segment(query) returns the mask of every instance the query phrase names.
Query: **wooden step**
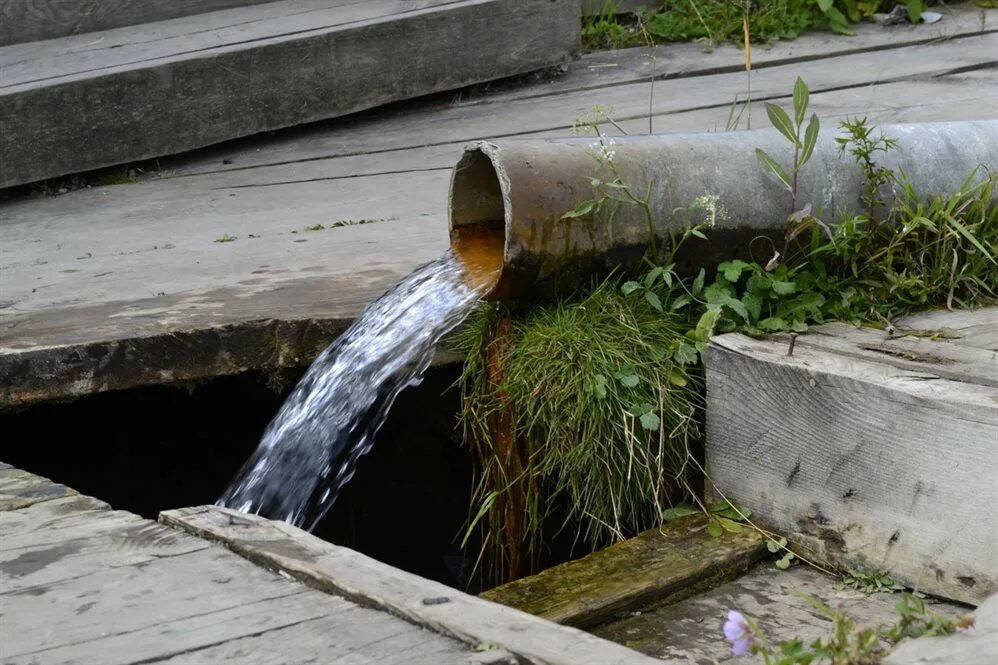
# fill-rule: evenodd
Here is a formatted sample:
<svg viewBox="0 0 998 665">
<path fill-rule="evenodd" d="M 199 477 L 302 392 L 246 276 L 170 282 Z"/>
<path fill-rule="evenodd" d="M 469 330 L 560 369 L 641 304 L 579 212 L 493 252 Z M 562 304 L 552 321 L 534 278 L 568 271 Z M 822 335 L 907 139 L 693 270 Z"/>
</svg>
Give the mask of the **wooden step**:
<svg viewBox="0 0 998 665">
<path fill-rule="evenodd" d="M 700 587 L 737 576 L 766 556 L 764 538 L 751 528 L 716 539 L 707 534 L 705 517 L 697 515 L 677 520 L 581 558 L 484 592 L 481 597 L 557 622 L 582 627 L 594 626 L 635 608 L 684 597 Z"/>
<path fill-rule="evenodd" d="M 165 20 L 178 17 L 273 1 L 269 0 L 90 0 L 85 3 L 60 0 L 0 0 L 0 46 L 55 38 Z"/>
<path fill-rule="evenodd" d="M 787 340 L 777 336 L 756 340 L 733 333 L 713 339 L 707 356 L 707 468 L 714 485 L 726 497 L 752 508 L 758 521 L 784 535 L 813 558 L 846 568 L 885 571 L 912 588 L 974 605 L 998 590 L 998 516 L 980 507 L 998 504 L 998 354 L 998 307 L 966 312 L 937 312 L 896 322 L 896 334 L 922 330 L 922 338 L 891 338 L 885 333 L 837 325 L 819 327 L 800 337 L 791 356 Z"/>
<path fill-rule="evenodd" d="M 0 187 L 180 152 L 239 137 L 343 115 L 395 101 L 515 75 L 563 62 L 576 50 L 579 38 L 579 0 L 287 0 L 0 48 Z"/>
</svg>

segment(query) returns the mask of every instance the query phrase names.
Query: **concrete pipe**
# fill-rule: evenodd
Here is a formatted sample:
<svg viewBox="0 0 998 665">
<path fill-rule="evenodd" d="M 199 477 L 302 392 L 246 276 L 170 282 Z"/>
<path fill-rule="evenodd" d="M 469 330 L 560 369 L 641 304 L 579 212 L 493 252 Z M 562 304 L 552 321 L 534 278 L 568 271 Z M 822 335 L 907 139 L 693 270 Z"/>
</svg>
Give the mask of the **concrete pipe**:
<svg viewBox="0 0 998 665">
<path fill-rule="evenodd" d="M 513 299 L 575 287 L 585 276 L 639 260 L 650 246 L 647 218 L 638 205 L 619 205 L 611 216 L 607 206 L 598 214 L 563 220 L 563 215 L 594 195 L 591 178 L 611 179 L 606 168 L 595 159 L 601 145 L 592 138 L 485 141 L 470 144 L 452 174 L 449 206 L 452 249 L 479 272 L 490 275 L 489 299 Z M 780 236 L 790 213 L 789 193 L 774 177 L 763 172 L 754 153 L 760 147 L 784 166 L 792 162 L 792 146 L 774 129 L 733 132 L 655 135 L 614 138 L 612 161 L 622 181 L 639 197 L 649 194 L 656 238 L 663 239 L 683 228 L 689 208 L 699 197 L 716 197 L 727 213 L 709 233 L 709 243 L 695 243 L 695 255 L 688 253 L 682 262 L 688 269 L 745 253 L 751 239 L 760 235 Z M 878 152 L 877 163 L 905 170 L 921 195 L 955 192 L 974 169 L 983 175 L 998 173 L 998 120 L 965 122 L 884 125 L 880 129 L 898 143 L 887 155 Z M 859 213 L 865 182 L 851 156 L 841 154 L 834 129 L 821 132 L 812 158 L 799 173 L 797 207 L 809 204 L 821 220 L 831 223 L 843 213 Z"/>
</svg>

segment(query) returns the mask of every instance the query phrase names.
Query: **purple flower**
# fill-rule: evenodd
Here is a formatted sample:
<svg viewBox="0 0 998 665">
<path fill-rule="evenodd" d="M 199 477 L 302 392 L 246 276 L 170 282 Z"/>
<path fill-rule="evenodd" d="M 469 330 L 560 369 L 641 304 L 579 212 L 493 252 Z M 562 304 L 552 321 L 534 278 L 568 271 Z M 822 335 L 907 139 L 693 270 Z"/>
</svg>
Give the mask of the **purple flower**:
<svg viewBox="0 0 998 665">
<path fill-rule="evenodd" d="M 749 653 L 752 642 L 752 635 L 751 630 L 746 619 L 741 613 L 736 610 L 729 610 L 728 617 L 723 627 L 723 631 L 726 639 L 732 643 L 732 652 L 734 656 L 741 656 Z"/>
</svg>

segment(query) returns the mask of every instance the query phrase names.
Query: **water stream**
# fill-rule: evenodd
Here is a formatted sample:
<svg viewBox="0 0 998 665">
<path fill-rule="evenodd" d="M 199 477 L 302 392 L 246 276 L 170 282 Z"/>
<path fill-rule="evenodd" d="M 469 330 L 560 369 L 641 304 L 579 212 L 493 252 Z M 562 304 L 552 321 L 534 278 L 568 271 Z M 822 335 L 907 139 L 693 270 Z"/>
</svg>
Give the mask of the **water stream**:
<svg viewBox="0 0 998 665">
<path fill-rule="evenodd" d="M 450 251 L 442 258 L 416 270 L 364 310 L 350 328 L 319 355 L 264 432 L 259 445 L 219 501 L 217 505 L 254 513 L 312 530 L 332 505 L 342 487 L 353 477 L 359 458 L 368 452 L 396 397 L 406 387 L 419 384 L 441 339 L 466 318 L 491 281 L 478 260 L 458 260 Z"/>
</svg>

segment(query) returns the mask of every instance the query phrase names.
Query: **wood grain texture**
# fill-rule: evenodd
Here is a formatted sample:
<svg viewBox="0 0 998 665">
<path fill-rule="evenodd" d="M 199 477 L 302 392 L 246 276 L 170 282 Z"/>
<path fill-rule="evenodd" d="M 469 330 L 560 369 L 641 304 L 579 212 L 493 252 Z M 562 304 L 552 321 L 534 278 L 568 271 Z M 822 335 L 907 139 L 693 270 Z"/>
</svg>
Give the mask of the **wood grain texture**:
<svg viewBox="0 0 998 665">
<path fill-rule="evenodd" d="M 47 479 L 33 475 L 15 468 L 0 469 L 0 512 L 22 509 L 38 503 L 76 496 L 77 492 L 63 485 L 54 483 Z"/>
<path fill-rule="evenodd" d="M 998 588 L 998 517 L 978 508 L 998 500 L 998 388 L 943 378 L 931 371 L 898 368 L 895 364 L 851 356 L 804 345 L 788 358 L 786 342 L 750 339 L 733 333 L 713 339 L 707 358 L 707 467 L 718 491 L 754 509 L 757 518 L 796 542 L 814 557 L 848 567 L 888 571 L 912 588 L 975 604 Z M 998 373 L 998 358 L 992 358 L 979 369 L 981 374 Z"/>
<path fill-rule="evenodd" d="M 273 0 L 88 0 L 84 2 L 80 0 L 0 0 L 0 47 L 8 45 L 97 31 L 197 14 L 264 2 Z"/>
<path fill-rule="evenodd" d="M 799 637 L 807 644 L 815 639 L 829 636 L 833 626 L 828 617 L 810 603 L 809 598 L 815 598 L 844 613 L 864 628 L 893 623 L 898 619 L 893 607 L 899 596 L 888 594 L 867 594 L 851 589 L 837 589 L 839 578 L 823 574 L 801 564 L 783 572 L 765 563 L 744 576 L 675 603 L 646 607 L 632 615 L 596 628 L 595 633 L 671 663 L 693 664 L 724 662 L 751 665 L 763 665 L 763 659 L 758 656 L 733 657 L 730 643 L 723 638 L 723 625 L 730 609 L 736 609 L 756 622 L 770 644 Z M 965 614 L 965 608 L 928 598 L 925 603 L 931 611 L 951 616 Z"/>
<path fill-rule="evenodd" d="M 21 404 L 137 386 L 306 364 L 373 299 L 414 268 L 439 256 L 447 245 L 446 203 L 449 172 L 467 140 L 491 136 L 564 136 L 575 116 L 587 114 L 594 103 L 616 107 L 621 126 L 631 133 L 647 132 L 648 87 L 640 61 L 621 57 L 634 71 L 602 79 L 599 60 L 574 62 L 565 77 L 549 83 L 524 81 L 498 95 L 476 93 L 423 99 L 395 108 L 229 143 L 166 161 L 144 182 L 79 190 L 61 196 L 0 202 L 0 281 L 0 405 Z M 866 115 L 874 122 L 907 122 L 995 117 L 998 70 L 987 66 L 997 49 L 977 35 L 912 46 L 896 36 L 922 40 L 926 33 L 906 28 L 869 33 L 861 49 L 879 50 L 885 69 L 868 68 L 870 53 L 848 53 L 855 41 L 815 33 L 773 48 L 773 64 L 754 72 L 754 85 L 767 99 L 788 106 L 788 94 L 798 73 L 812 85 L 811 106 L 828 126 L 847 116 Z M 735 54 L 721 49 L 708 54 L 679 45 L 660 48 L 658 63 L 674 78 L 657 83 L 653 109 L 655 131 L 723 130 L 733 96 L 744 89 L 744 74 L 731 69 Z M 303 234 L 303 227 L 361 217 L 389 222 Z M 972 30 L 977 11 L 963 11 L 936 25 Z M 227 233 L 240 240 L 219 245 L 213 241 Z M 758 107 L 752 126 L 766 123 Z M 822 47 L 837 57 L 817 59 Z M 615 63 L 615 52 L 596 55 Z"/>
<path fill-rule="evenodd" d="M 479 665 L 515 662 L 508 653 L 498 649 L 480 657 L 468 645 L 419 628 L 398 618 L 307 587 L 281 574 L 267 571 L 220 546 L 182 531 L 121 511 L 102 510 L 100 503 L 72 495 L 0 513 L 0 605 L 3 609 L 0 633 L 4 664 L 47 665 L 78 663 L 121 665 L 158 662 L 213 663 L 221 662 L 284 663 L 326 662 Z M 37 487 L 52 482 L 19 470 L 18 483 L 29 477 Z M 10 484 L 12 468 L 5 468 L 2 472 Z"/>
<path fill-rule="evenodd" d="M 485 592 L 481 597 L 563 624 L 586 627 L 602 623 L 618 614 L 647 605 L 667 602 L 678 594 L 688 593 L 692 587 L 708 580 L 712 583 L 735 576 L 766 556 L 764 540 L 757 532 L 749 530 L 715 539 L 706 533 L 706 520 L 701 516 L 691 516 L 648 531 L 579 559 L 565 563 Z"/>
<path fill-rule="evenodd" d="M 904 318 L 897 325 L 901 331 L 914 330 L 938 333 L 940 337 L 959 345 L 971 347 L 993 353 L 998 352 L 998 308 L 983 308 L 978 310 L 949 312 L 944 310 L 937 310 L 915 314 Z"/>
<path fill-rule="evenodd" d="M 540 665 L 609 665 L 627 663 L 652 665 L 653 661 L 633 652 L 574 629 L 557 625 L 519 611 L 467 595 L 438 583 L 395 569 L 348 549 L 329 544 L 287 524 L 212 506 L 163 511 L 159 518 L 164 523 L 186 529 L 197 535 L 221 541 L 234 551 L 258 563 L 284 571 L 314 586 L 329 590 L 366 605 L 390 612 L 424 627 L 471 644 L 487 643 L 495 645 L 526 661 Z"/>
<path fill-rule="evenodd" d="M 437 7 L 415 9 L 400 0 L 379 0 L 362 6 L 387 5 L 395 8 L 391 15 L 346 22 L 335 10 L 328 10 L 332 24 L 324 27 L 320 15 L 306 14 L 258 22 L 249 30 L 250 18 L 223 31 L 200 25 L 188 36 L 173 40 L 133 34 L 130 48 L 103 45 L 75 55 L 56 40 L 6 47 L 32 46 L 59 54 L 26 59 L 23 53 L 0 54 L 8 65 L 3 74 L 7 86 L 0 89 L 0 187 L 190 150 L 226 140 L 346 114 L 391 102 L 525 72 L 560 62 L 575 50 L 578 38 L 577 0 L 436 0 Z M 246 14 L 272 10 L 266 4 L 239 9 Z M 140 56 L 130 56 L 129 49 L 141 49 Z M 565 10 L 575 2 L 575 16 Z M 401 48 L 408 57 L 395 57 Z"/>
</svg>

